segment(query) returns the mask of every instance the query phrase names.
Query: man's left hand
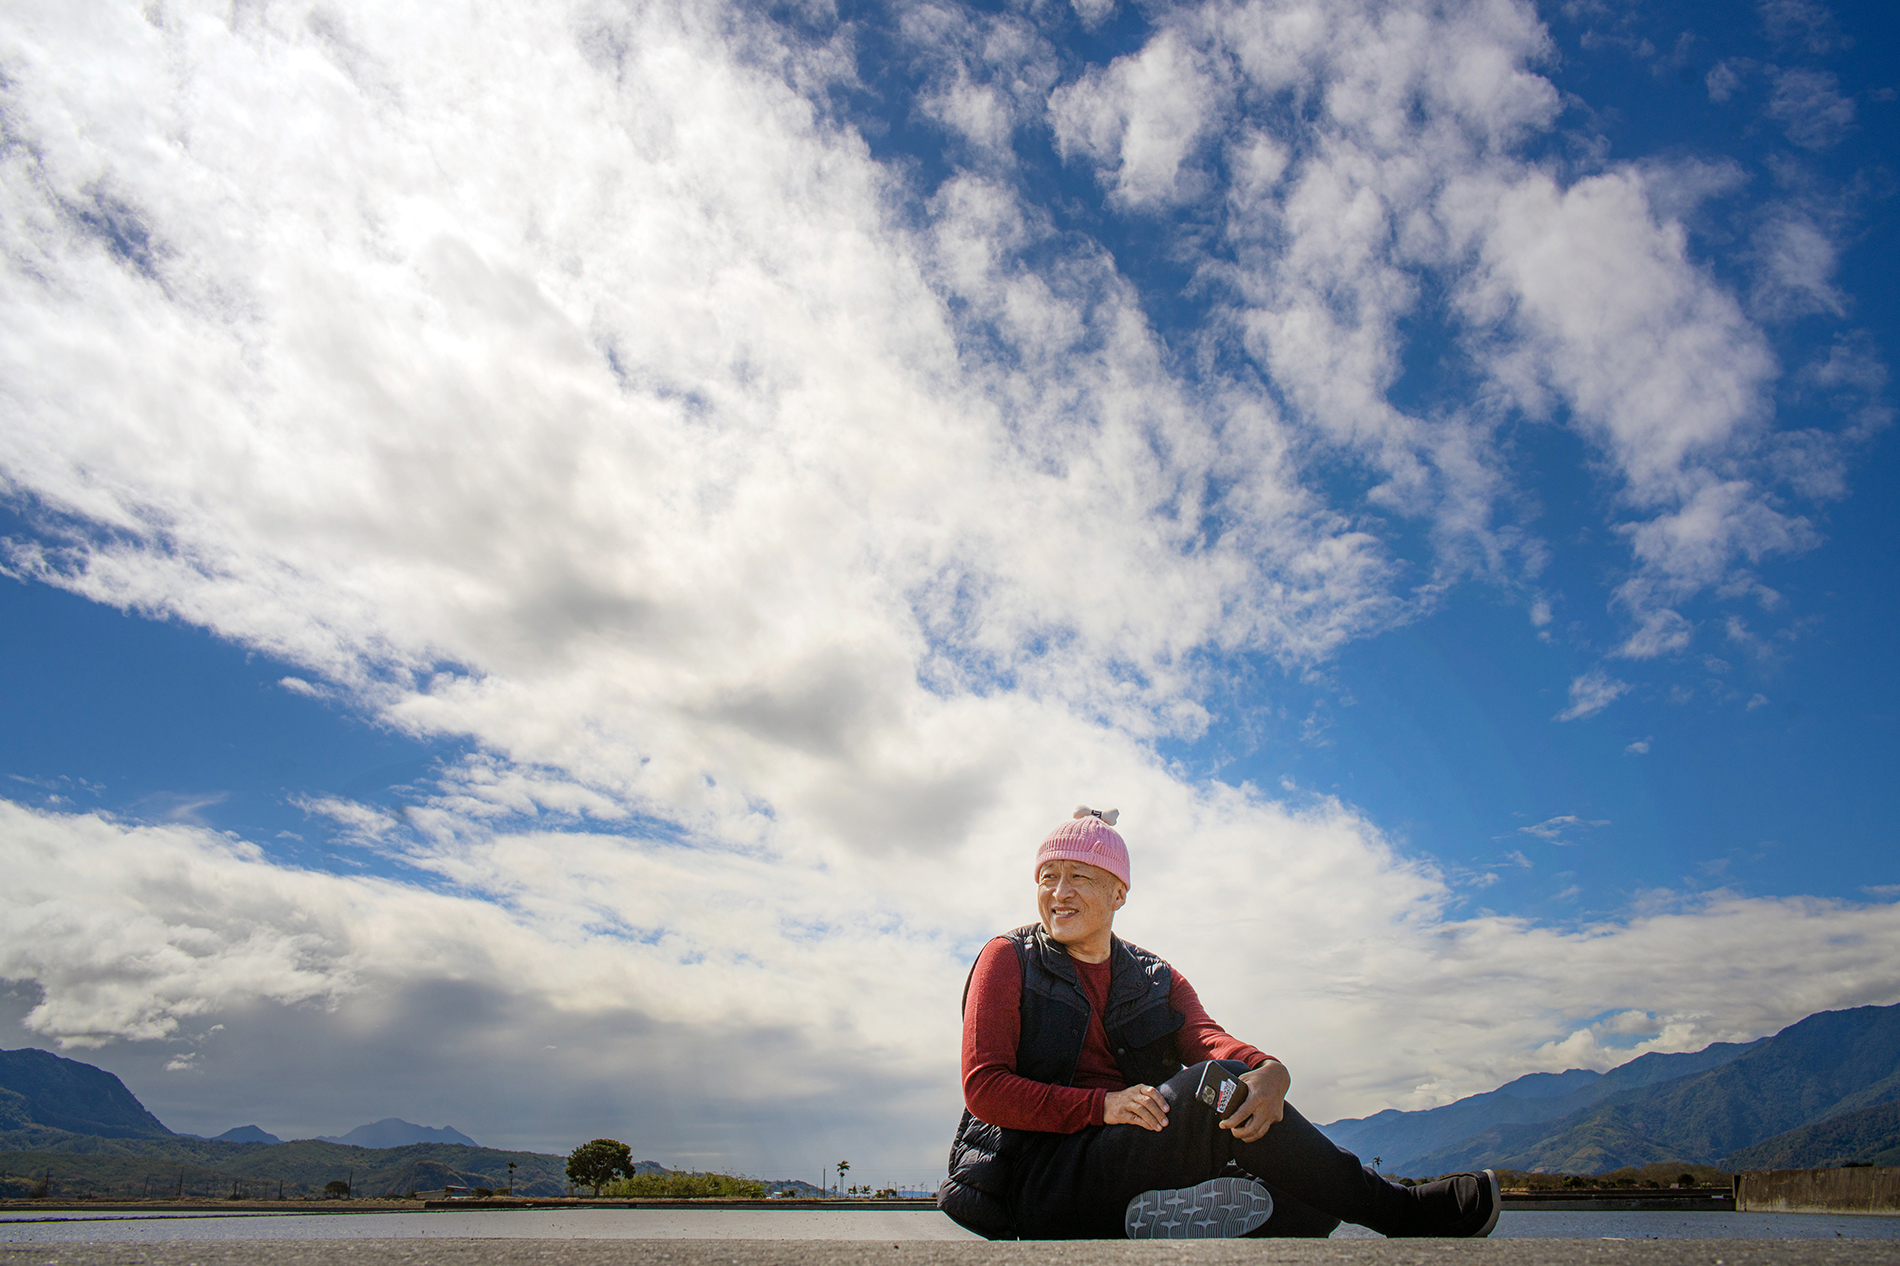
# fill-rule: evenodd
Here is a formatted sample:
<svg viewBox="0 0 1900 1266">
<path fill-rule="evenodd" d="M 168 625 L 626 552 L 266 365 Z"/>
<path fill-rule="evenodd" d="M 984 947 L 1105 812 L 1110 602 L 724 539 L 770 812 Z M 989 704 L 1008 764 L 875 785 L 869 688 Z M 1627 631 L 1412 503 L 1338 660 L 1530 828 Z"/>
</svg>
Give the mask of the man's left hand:
<svg viewBox="0 0 1900 1266">
<path fill-rule="evenodd" d="M 1230 1129 L 1238 1142 L 1252 1142 L 1262 1138 L 1272 1126 L 1283 1118 L 1285 1096 L 1290 1084 L 1290 1073 L 1278 1060 L 1270 1059 L 1260 1066 L 1240 1076 L 1240 1080 L 1248 1092 L 1237 1113 L 1219 1123 L 1221 1128 Z"/>
</svg>

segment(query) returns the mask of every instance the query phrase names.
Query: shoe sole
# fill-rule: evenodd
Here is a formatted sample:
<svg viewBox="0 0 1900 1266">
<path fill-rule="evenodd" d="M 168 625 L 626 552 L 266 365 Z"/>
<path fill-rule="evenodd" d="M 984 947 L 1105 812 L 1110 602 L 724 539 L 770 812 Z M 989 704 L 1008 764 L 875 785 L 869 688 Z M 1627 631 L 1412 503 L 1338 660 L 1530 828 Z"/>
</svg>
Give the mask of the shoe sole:
<svg viewBox="0 0 1900 1266">
<path fill-rule="evenodd" d="M 1124 1230 L 1129 1239 L 1213 1239 L 1238 1238 L 1261 1226 L 1272 1216 L 1273 1197 L 1259 1182 L 1247 1177 L 1218 1177 L 1189 1188 L 1150 1190 L 1131 1199 L 1125 1209 Z"/>
</svg>

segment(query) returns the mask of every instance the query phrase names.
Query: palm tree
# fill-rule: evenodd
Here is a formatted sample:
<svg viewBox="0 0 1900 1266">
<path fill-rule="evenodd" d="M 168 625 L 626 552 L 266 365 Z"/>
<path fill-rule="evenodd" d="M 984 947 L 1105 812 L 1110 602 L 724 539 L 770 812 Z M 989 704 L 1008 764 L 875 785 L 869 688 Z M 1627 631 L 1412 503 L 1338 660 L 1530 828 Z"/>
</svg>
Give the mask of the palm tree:
<svg viewBox="0 0 1900 1266">
<path fill-rule="evenodd" d="M 838 1173 L 840 1187 L 842 1187 L 843 1177 L 845 1173 L 850 1167 L 850 1163 L 845 1160 L 841 1160 L 835 1165 Z"/>
</svg>

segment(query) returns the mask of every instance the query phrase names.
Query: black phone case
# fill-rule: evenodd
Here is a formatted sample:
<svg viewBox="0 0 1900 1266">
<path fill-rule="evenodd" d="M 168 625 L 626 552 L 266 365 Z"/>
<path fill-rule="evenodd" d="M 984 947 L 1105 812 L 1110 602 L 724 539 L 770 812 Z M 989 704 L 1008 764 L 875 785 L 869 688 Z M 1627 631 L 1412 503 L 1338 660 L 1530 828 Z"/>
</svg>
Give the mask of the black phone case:
<svg viewBox="0 0 1900 1266">
<path fill-rule="evenodd" d="M 1216 1063 L 1208 1062 L 1194 1093 L 1194 1098 L 1215 1112 L 1220 1119 L 1227 1119 L 1237 1110 L 1247 1095 L 1247 1088 L 1234 1073 L 1228 1071 Z"/>
</svg>

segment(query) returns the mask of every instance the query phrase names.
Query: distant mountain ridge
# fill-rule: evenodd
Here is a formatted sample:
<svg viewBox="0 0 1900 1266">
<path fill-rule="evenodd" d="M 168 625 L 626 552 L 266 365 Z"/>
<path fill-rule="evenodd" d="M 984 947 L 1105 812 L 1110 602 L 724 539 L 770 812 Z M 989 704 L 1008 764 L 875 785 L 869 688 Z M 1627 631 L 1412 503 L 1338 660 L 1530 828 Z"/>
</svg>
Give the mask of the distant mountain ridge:
<svg viewBox="0 0 1900 1266">
<path fill-rule="evenodd" d="M 1740 1046 L 1721 1044 L 1683 1055 L 1647 1055 L 1596 1078 L 1555 1075 L 1583 1083 L 1567 1094 L 1526 1098 L 1508 1093 L 1512 1086 L 1422 1113 L 1387 1113 L 1321 1128 L 1360 1155 L 1380 1154 L 1384 1170 L 1418 1176 L 1488 1167 L 1548 1172 L 1593 1173 L 1660 1162 L 1685 1162 L 1736 1168 L 1826 1154 L 1830 1163 L 1867 1160 L 1900 1147 L 1900 1117 L 1871 1110 L 1900 1100 L 1900 1006 L 1867 1007 L 1814 1014 L 1770 1037 Z M 1457 1133 L 1476 1123 L 1480 1127 L 1423 1152 L 1408 1151 L 1420 1141 Z"/>
<path fill-rule="evenodd" d="M 106 1138 L 167 1138 L 174 1134 L 153 1116 L 116 1076 L 94 1066 L 32 1048 L 0 1051 L 0 1131 L 38 1127 Z"/>
<path fill-rule="evenodd" d="M 318 1136 L 318 1141 L 378 1149 L 400 1147 L 418 1143 L 440 1143 L 479 1147 L 475 1141 L 452 1127 L 426 1127 L 391 1117 L 358 1127 L 341 1136 Z"/>
<path fill-rule="evenodd" d="M 187 1137 L 106 1139 L 43 1129 L 0 1131 L 0 1196 L 26 1196 L 31 1174 L 52 1176 L 54 1193 L 59 1196 L 169 1194 L 221 1197 L 238 1187 L 255 1195 L 283 1193 L 290 1197 L 320 1195 L 328 1181 L 351 1181 L 357 1196 L 407 1195 L 410 1191 L 439 1193 L 449 1183 L 470 1188 L 504 1188 L 512 1175 L 517 1194 L 540 1197 L 566 1194 L 565 1156 L 431 1143 L 375 1150 L 305 1139 L 278 1144 L 220 1142 Z"/>
<path fill-rule="evenodd" d="M 1816 1013 L 1757 1044 L 1746 1056 L 1706 1072 L 1615 1095 L 1571 1117 L 1542 1127 L 1508 1127 L 1496 1142 L 1450 1148 L 1424 1159 L 1453 1170 L 1479 1151 L 1490 1157 L 1488 1164 L 1563 1172 L 1598 1172 L 1615 1167 L 1671 1160 L 1724 1165 L 1730 1156 L 1774 1136 L 1851 1110 L 1900 1099 L 1900 1005 Z"/>
<path fill-rule="evenodd" d="M 356 1128 L 338 1138 L 284 1141 L 254 1124 L 236 1127 L 213 1139 L 172 1132 L 147 1111 L 117 1077 L 97 1067 L 32 1048 L 0 1052 L 0 1197 L 26 1196 L 39 1176 L 50 1178 L 57 1195 L 167 1195 L 225 1196 L 237 1192 L 295 1197 L 321 1194 L 330 1181 L 350 1181 L 357 1195 L 430 1193 L 451 1185 L 469 1189 L 512 1187 L 518 1195 L 542 1197 L 567 1194 L 566 1156 L 485 1148 L 454 1128 L 424 1126 L 391 1117 Z M 656 1161 L 634 1162 L 635 1173 L 671 1173 Z"/>
<path fill-rule="evenodd" d="M 33 1048 L 0 1051 L 0 1133 L 36 1129 L 115 1139 L 190 1137 L 175 1134 L 146 1109 L 117 1076 L 95 1066 Z M 427 1127 L 392 1117 L 357 1127 L 342 1136 L 319 1136 L 319 1141 L 376 1149 L 397 1148 L 422 1142 L 481 1147 L 473 1139 L 452 1127 Z M 254 1124 L 232 1128 L 214 1139 L 221 1142 L 278 1144 L 283 1140 Z"/>
<path fill-rule="evenodd" d="M 1342 1120 L 1318 1127 L 1335 1142 L 1368 1159 L 1378 1155 L 1383 1171 L 1407 1175 L 1431 1173 L 1435 1154 L 1502 1127 L 1535 1125 L 1560 1120 L 1622 1091 L 1649 1086 L 1738 1060 L 1769 1038 L 1750 1043 L 1716 1043 L 1698 1052 L 1646 1054 L 1601 1074 L 1584 1069 L 1528 1074 L 1494 1090 L 1431 1109 L 1403 1112 L 1389 1109 L 1367 1118 Z"/>
</svg>

